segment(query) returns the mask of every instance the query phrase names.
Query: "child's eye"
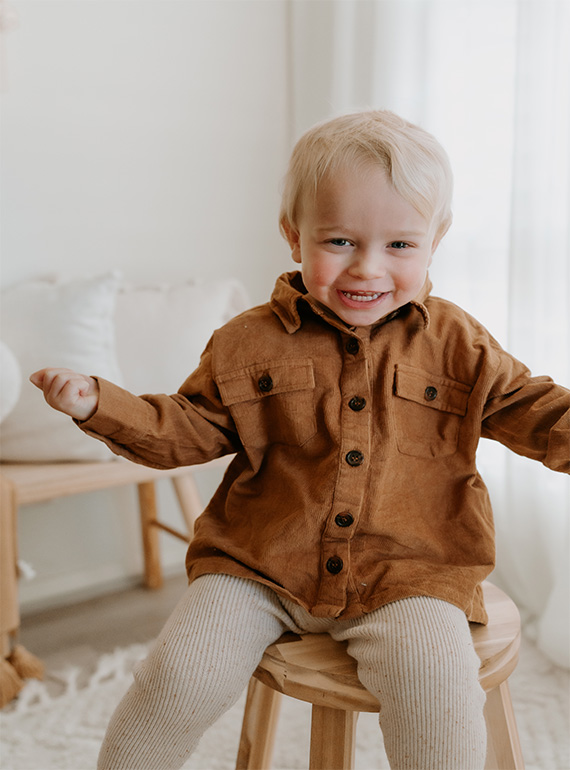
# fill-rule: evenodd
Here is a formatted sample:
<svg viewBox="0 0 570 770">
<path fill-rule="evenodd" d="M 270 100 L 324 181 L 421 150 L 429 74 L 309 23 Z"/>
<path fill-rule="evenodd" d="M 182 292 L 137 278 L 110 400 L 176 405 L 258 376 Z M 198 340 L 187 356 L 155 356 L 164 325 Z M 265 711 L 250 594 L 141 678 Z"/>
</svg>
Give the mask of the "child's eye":
<svg viewBox="0 0 570 770">
<path fill-rule="evenodd" d="M 334 246 L 343 247 L 350 245 L 350 243 L 347 239 L 341 238 L 334 238 L 329 240 L 329 243 Z"/>
<path fill-rule="evenodd" d="M 410 245 L 406 242 L 402 241 L 395 241 L 390 244 L 391 248 L 398 249 L 404 249 L 408 247 Z"/>
</svg>

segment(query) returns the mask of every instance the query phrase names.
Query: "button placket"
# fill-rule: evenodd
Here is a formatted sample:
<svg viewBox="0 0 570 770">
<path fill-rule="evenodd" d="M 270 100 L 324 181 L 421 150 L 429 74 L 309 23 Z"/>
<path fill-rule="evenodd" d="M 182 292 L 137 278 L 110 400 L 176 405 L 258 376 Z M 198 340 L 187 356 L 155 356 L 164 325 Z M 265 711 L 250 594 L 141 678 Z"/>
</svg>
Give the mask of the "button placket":
<svg viewBox="0 0 570 770">
<path fill-rule="evenodd" d="M 332 504 L 321 542 L 321 578 L 318 594 L 318 605 L 341 609 L 346 605 L 350 573 L 350 558 L 351 542 L 358 529 L 358 521 L 367 486 L 366 482 L 369 464 L 367 460 L 370 445 L 371 411 L 365 408 L 370 401 L 370 380 L 366 355 L 367 343 L 354 337 L 345 337 L 342 373 L 340 383 L 342 402 L 340 413 L 340 441 L 338 459 L 338 475 Z"/>
</svg>

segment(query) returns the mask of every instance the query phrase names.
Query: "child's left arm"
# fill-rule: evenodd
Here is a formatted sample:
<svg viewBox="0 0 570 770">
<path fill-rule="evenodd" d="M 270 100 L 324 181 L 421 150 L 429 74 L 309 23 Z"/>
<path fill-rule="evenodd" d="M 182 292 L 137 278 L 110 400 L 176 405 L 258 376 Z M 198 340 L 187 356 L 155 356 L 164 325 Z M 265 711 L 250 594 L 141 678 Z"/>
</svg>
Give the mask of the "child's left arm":
<svg viewBox="0 0 570 770">
<path fill-rule="evenodd" d="M 499 441 L 518 454 L 540 461 L 552 470 L 570 473 L 570 390 L 553 382 L 550 377 L 532 377 L 527 370 L 513 379 L 509 377 L 509 367 L 505 367 L 496 379 L 484 409 L 481 436 Z"/>
</svg>

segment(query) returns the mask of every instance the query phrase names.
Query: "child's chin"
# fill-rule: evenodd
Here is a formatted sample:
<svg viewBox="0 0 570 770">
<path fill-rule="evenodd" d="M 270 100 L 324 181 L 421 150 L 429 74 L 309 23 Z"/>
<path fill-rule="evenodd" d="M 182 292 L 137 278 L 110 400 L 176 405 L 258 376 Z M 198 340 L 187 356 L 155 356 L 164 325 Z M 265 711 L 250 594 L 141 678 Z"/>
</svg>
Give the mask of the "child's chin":
<svg viewBox="0 0 570 770">
<path fill-rule="evenodd" d="M 372 312 L 370 311 L 366 312 L 348 313 L 345 311 L 335 311 L 335 314 L 345 323 L 349 326 L 358 327 L 370 326 L 381 320 L 386 315 L 390 312 Z"/>
</svg>

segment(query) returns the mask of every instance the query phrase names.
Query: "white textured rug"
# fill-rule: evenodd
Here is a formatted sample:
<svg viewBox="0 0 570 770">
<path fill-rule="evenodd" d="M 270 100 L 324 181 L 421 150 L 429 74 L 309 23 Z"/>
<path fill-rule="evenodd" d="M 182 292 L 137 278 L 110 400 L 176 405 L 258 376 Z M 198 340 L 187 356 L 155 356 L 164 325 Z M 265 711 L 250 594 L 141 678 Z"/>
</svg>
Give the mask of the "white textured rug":
<svg viewBox="0 0 570 770">
<path fill-rule="evenodd" d="M 145 655 L 145 646 L 135 646 L 101 658 L 90 672 L 77 668 L 61 672 L 45 683 L 30 681 L 18 699 L 1 713 L 0 766 L 1 770 L 93 770 L 107 721 L 115 705 L 130 683 L 130 671 L 134 662 Z M 511 688 L 527 770 L 570 770 L 570 711 L 570 672 L 555 667 L 529 642 L 525 642 L 518 668 L 511 678 Z M 279 723 L 273 767 L 277 770 L 307 768 L 310 714 L 308 705 L 285 698 Z M 229 770 L 234 768 L 243 710 L 243 700 L 227 714 L 204 736 L 197 752 L 185 766 L 185 770 Z M 389 767 L 384 753 L 375 714 L 362 714 L 358 722 L 356 764 L 357 770 L 385 770 Z"/>
</svg>

